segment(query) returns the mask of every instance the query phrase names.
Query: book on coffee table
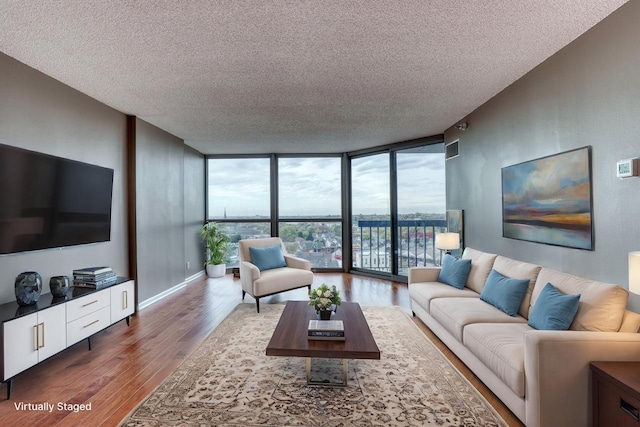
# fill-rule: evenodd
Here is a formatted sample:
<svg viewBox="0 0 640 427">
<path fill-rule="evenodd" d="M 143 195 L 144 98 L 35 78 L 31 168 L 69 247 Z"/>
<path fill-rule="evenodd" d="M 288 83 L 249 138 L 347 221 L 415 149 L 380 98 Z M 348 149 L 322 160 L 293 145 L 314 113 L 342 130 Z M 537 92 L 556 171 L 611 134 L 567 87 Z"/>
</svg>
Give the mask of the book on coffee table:
<svg viewBox="0 0 640 427">
<path fill-rule="evenodd" d="M 345 340 L 344 326 L 342 320 L 310 320 L 308 328 L 308 338 L 312 340 L 336 340 L 341 341 Z"/>
</svg>

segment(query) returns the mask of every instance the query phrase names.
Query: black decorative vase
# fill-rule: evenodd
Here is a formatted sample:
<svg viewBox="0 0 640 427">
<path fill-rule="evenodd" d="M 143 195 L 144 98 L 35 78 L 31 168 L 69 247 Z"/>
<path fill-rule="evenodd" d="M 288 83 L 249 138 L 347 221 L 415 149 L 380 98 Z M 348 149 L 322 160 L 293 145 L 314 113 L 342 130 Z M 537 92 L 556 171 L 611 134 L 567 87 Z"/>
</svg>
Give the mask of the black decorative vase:
<svg viewBox="0 0 640 427">
<path fill-rule="evenodd" d="M 66 296 L 69 289 L 69 278 L 66 276 L 55 276 L 50 278 L 50 286 L 51 294 L 55 297 L 62 297 Z"/>
<path fill-rule="evenodd" d="M 330 320 L 331 318 L 332 310 L 322 309 L 320 311 L 319 309 L 319 314 L 320 320 Z"/>
<path fill-rule="evenodd" d="M 18 305 L 25 306 L 36 304 L 40 296 L 42 288 L 42 277 L 36 272 L 23 272 L 16 277 L 15 284 L 15 294 Z"/>
</svg>

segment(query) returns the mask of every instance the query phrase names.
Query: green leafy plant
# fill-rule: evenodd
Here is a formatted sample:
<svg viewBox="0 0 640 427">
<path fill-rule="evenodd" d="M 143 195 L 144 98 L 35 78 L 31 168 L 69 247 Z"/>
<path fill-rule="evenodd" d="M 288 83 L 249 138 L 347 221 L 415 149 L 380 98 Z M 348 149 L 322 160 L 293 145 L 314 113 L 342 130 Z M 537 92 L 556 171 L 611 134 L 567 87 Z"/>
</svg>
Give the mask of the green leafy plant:
<svg viewBox="0 0 640 427">
<path fill-rule="evenodd" d="M 202 240 L 205 244 L 206 248 L 205 259 L 206 257 L 205 265 L 213 265 L 226 264 L 228 257 L 228 251 L 229 239 L 225 234 L 221 232 L 217 224 L 213 222 L 205 223 L 201 230 L 201 236 Z"/>
<path fill-rule="evenodd" d="M 309 299 L 310 297 L 309 305 L 314 306 L 316 310 L 320 310 L 331 309 L 332 305 L 336 305 L 337 306 L 341 304 L 340 291 L 336 289 L 335 285 L 329 287 L 324 283 L 315 289 L 312 289 L 309 293 Z"/>
</svg>

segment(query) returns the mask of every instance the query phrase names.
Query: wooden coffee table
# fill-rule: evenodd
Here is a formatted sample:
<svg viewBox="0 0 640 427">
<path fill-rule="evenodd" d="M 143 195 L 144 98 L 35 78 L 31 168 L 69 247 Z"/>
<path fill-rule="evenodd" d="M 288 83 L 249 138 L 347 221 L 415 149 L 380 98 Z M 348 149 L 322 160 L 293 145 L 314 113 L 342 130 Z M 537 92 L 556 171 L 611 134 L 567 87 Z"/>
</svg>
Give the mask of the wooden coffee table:
<svg viewBox="0 0 640 427">
<path fill-rule="evenodd" d="M 343 320 L 345 332 L 345 341 L 319 340 L 308 340 L 308 328 L 309 320 L 318 318 L 314 308 L 309 306 L 307 301 L 288 301 L 266 350 L 266 356 L 303 357 L 307 358 L 306 364 L 307 384 L 312 385 L 335 386 L 347 386 L 347 377 L 348 359 L 380 359 L 380 351 L 373 337 L 359 304 L 350 302 L 344 302 L 337 308 L 336 313 L 332 316 L 332 320 Z M 313 358 L 338 358 L 343 360 L 343 383 L 332 383 L 311 381 L 311 362 Z"/>
</svg>

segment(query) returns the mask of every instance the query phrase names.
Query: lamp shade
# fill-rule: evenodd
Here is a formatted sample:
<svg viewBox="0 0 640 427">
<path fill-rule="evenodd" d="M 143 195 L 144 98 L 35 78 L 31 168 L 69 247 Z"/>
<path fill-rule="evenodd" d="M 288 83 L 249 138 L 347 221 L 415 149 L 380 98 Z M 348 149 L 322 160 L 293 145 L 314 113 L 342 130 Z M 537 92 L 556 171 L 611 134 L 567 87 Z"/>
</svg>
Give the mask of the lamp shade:
<svg viewBox="0 0 640 427">
<path fill-rule="evenodd" d="M 636 294 L 640 294 L 640 251 L 635 252 L 629 252 L 629 291 Z"/>
<path fill-rule="evenodd" d="M 448 233 L 440 233 L 436 234 L 435 239 L 435 248 L 442 250 L 452 250 L 460 248 L 460 237 L 459 233 L 446 232 Z"/>
</svg>

